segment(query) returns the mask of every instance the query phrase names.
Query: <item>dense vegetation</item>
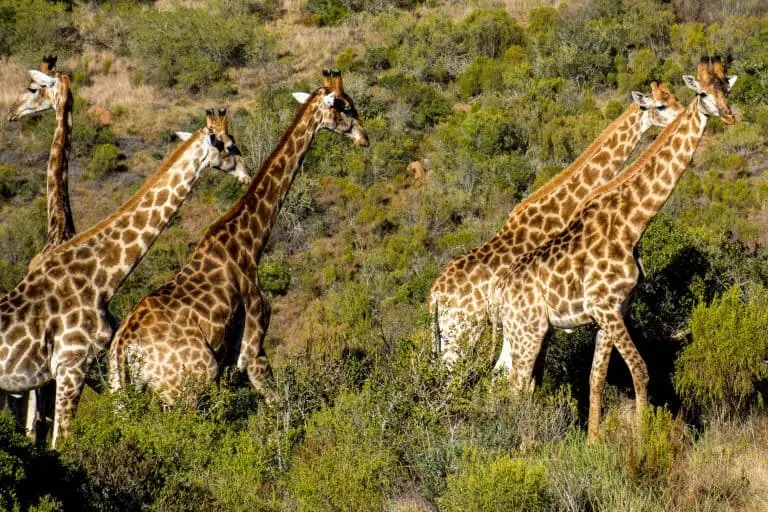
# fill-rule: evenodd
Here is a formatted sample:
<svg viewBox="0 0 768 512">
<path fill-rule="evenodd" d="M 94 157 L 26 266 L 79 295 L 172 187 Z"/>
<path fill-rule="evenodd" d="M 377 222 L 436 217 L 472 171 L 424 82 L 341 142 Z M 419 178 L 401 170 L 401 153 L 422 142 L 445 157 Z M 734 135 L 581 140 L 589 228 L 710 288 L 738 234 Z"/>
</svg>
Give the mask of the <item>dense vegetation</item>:
<svg viewBox="0 0 768 512">
<path fill-rule="evenodd" d="M 339 67 L 372 142 L 365 151 L 332 134 L 319 134 L 280 216 L 259 271 L 274 308 L 267 341 L 282 401 L 266 407 L 237 372 L 228 371 L 194 408 L 181 405 L 166 411 L 151 397 L 129 391 L 117 397 L 87 391 L 79 409 L 73 437 L 57 454 L 34 448 L 15 429 L 8 413 L 0 415 L 0 508 L 12 510 L 468 510 L 756 510 L 768 500 L 768 418 L 763 397 L 768 385 L 768 184 L 766 177 L 768 122 L 768 13 L 759 0 L 734 3 L 691 0 L 587 0 L 554 9 L 534 2 L 330 0 L 293 2 L 234 0 L 81 3 L 68 12 L 65 2 L 0 0 L 0 108 L 26 86 L 24 74 L 44 53 L 55 52 L 77 87 L 70 192 L 78 230 L 105 216 L 133 192 L 172 147 L 172 131 L 199 128 L 203 105 L 228 104 L 233 132 L 254 170 L 271 150 L 297 109 L 289 93 L 318 86 L 321 67 Z M 490 237 L 518 201 L 570 163 L 652 78 L 664 80 L 684 104 L 692 98 L 680 76 L 693 71 L 701 53 L 729 55 L 731 73 L 740 76 L 730 94 L 739 122 L 729 128 L 712 119 L 692 165 L 663 211 L 649 227 L 639 247 L 645 275 L 627 316 L 631 333 L 651 372 L 651 407 L 636 431 L 626 410 L 632 382 L 620 358 L 612 360 L 601 439 L 591 447 L 582 432 L 594 335 L 593 329 L 550 335 L 536 396 L 512 400 L 502 379 L 490 372 L 495 348 L 487 336 L 451 378 L 432 352 L 425 296 L 446 261 Z M 0 120 L 0 292 L 5 293 L 23 278 L 27 262 L 45 240 L 44 169 L 54 121 L 50 113 L 14 125 Z M 209 173 L 109 306 L 116 322 L 184 263 L 191 244 L 243 192 L 238 182 Z M 426 166 L 426 177 L 417 179 L 406 168 L 415 159 Z"/>
</svg>

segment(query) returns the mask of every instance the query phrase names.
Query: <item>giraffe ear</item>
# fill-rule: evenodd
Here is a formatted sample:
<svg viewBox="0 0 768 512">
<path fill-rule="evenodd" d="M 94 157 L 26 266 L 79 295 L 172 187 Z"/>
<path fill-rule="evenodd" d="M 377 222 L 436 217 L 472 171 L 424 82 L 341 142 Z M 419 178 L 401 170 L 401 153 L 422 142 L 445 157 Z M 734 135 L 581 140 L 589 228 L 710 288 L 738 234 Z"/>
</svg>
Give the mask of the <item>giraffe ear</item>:
<svg viewBox="0 0 768 512">
<path fill-rule="evenodd" d="M 48 75 L 38 70 L 30 69 L 28 72 L 32 80 L 38 84 L 42 86 L 48 87 L 52 87 L 56 82 L 56 78 Z"/>
<path fill-rule="evenodd" d="M 333 106 L 336 99 L 336 94 L 333 92 L 332 92 L 324 96 L 323 97 L 323 103 L 326 108 L 330 108 Z"/>
<path fill-rule="evenodd" d="M 180 132 L 175 132 L 175 134 L 178 139 L 182 141 L 186 141 L 192 136 L 192 132 L 188 132 L 178 131 Z"/>
<path fill-rule="evenodd" d="M 737 75 L 731 75 L 726 77 L 727 86 L 729 91 L 733 86 L 735 83 L 737 79 Z"/>
<path fill-rule="evenodd" d="M 642 108 L 647 108 L 650 106 L 648 97 L 644 94 L 640 92 L 636 91 L 632 91 L 631 94 L 634 102 L 638 104 Z"/>
<path fill-rule="evenodd" d="M 698 93 L 701 89 L 699 82 L 691 75 L 683 75 L 683 80 L 686 86 L 691 89 Z"/>
<path fill-rule="evenodd" d="M 310 94 L 302 92 L 296 92 L 292 93 L 292 95 L 297 102 L 301 104 L 303 104 L 307 101 L 310 96 Z"/>
</svg>

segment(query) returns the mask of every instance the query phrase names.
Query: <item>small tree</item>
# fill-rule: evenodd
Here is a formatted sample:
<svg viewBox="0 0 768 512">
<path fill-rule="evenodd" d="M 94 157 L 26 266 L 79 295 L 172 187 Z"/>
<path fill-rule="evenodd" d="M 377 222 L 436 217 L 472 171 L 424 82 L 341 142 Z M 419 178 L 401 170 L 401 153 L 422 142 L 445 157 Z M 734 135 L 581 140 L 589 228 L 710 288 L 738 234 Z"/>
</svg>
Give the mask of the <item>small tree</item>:
<svg viewBox="0 0 768 512">
<path fill-rule="evenodd" d="M 693 312 L 691 326 L 693 341 L 684 349 L 676 362 L 676 369 L 673 379 L 676 390 L 687 405 L 698 407 L 705 412 L 738 413 L 755 404 L 762 406 L 763 401 L 760 389 L 768 380 L 768 290 L 759 286 L 744 294 L 738 285 L 734 285 L 722 296 L 713 300 L 711 305 L 699 304 Z"/>
</svg>

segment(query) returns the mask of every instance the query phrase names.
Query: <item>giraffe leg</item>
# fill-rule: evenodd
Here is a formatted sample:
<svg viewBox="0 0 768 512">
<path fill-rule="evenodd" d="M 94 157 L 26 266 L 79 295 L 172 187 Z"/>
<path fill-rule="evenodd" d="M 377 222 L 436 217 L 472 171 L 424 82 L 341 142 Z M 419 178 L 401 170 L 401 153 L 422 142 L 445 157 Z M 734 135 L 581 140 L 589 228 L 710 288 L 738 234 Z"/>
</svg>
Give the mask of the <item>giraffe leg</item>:
<svg viewBox="0 0 768 512">
<path fill-rule="evenodd" d="M 0 391 L 0 410 L 3 410 L 7 407 L 8 403 L 8 394 L 4 391 Z"/>
<path fill-rule="evenodd" d="M 278 397 L 274 390 L 274 380 L 271 367 L 263 347 L 263 340 L 269 324 L 271 309 L 262 292 L 258 289 L 246 302 L 246 315 L 240 354 L 238 360 L 238 368 L 242 371 L 246 371 L 251 383 L 258 392 L 263 395 L 267 403 L 274 403 Z"/>
<path fill-rule="evenodd" d="M 590 375 L 590 394 L 588 424 L 588 439 L 590 443 L 594 442 L 597 438 L 599 424 L 601 412 L 601 398 L 607 372 L 611 351 L 613 347 L 609 339 L 605 336 L 603 331 L 599 330 L 596 336 L 596 343 Z"/>
<path fill-rule="evenodd" d="M 53 429 L 52 448 L 55 449 L 60 438 L 66 439 L 70 431 L 70 425 L 77 407 L 85 381 L 85 367 L 86 358 L 84 354 L 67 354 L 64 358 L 60 359 L 55 372 L 56 379 L 55 406 Z"/>
<path fill-rule="evenodd" d="M 516 393 L 533 391 L 535 387 L 535 381 L 533 377 L 534 367 L 544 339 L 549 328 L 549 324 L 546 309 L 542 304 L 536 304 L 525 309 L 519 306 L 512 308 L 515 312 L 505 317 L 505 328 L 510 334 L 508 338 L 511 352 L 511 368 L 509 379 L 512 390 Z"/>
<path fill-rule="evenodd" d="M 615 346 L 628 366 L 632 377 L 636 398 L 636 413 L 638 422 L 647 403 L 647 386 L 649 379 L 646 365 L 630 337 L 622 317 L 618 312 L 605 320 L 598 320 L 598 324 L 606 339 L 608 346 L 607 350 L 608 354 L 604 356 L 606 360 L 602 371 L 602 375 L 598 375 L 601 381 L 598 390 L 602 391 L 608 364 L 607 360 L 610 354 L 610 347 Z M 593 393 L 590 392 L 590 421 L 588 430 L 590 439 L 594 439 L 597 435 L 597 428 L 599 421 L 599 400 L 593 420 Z"/>
<path fill-rule="evenodd" d="M 36 427 L 39 421 L 38 410 L 37 389 L 34 389 L 27 392 L 26 414 L 25 421 L 25 430 L 27 437 L 31 440 L 33 444 L 37 444 L 37 429 Z"/>
<path fill-rule="evenodd" d="M 620 335 L 614 343 L 618 351 L 628 366 L 632 377 L 635 392 L 636 410 L 636 419 L 638 424 L 640 423 L 643 411 L 647 404 L 647 387 L 649 380 L 647 366 L 639 352 L 630 337 L 622 321 L 622 328 Z"/>
</svg>

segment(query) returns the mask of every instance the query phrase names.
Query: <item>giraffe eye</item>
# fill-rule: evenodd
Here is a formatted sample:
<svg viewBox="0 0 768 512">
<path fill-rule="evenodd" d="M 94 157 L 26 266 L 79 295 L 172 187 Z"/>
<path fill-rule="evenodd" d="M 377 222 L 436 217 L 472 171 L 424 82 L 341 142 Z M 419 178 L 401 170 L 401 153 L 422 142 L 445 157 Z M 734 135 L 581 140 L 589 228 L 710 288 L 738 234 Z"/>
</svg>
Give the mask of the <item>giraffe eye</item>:
<svg viewBox="0 0 768 512">
<path fill-rule="evenodd" d="M 662 111 L 666 109 L 666 106 L 664 105 L 660 105 L 656 107 L 658 111 Z"/>
<path fill-rule="evenodd" d="M 28 88 L 28 91 L 33 94 L 36 94 L 38 91 L 38 89 L 32 88 Z"/>
</svg>

